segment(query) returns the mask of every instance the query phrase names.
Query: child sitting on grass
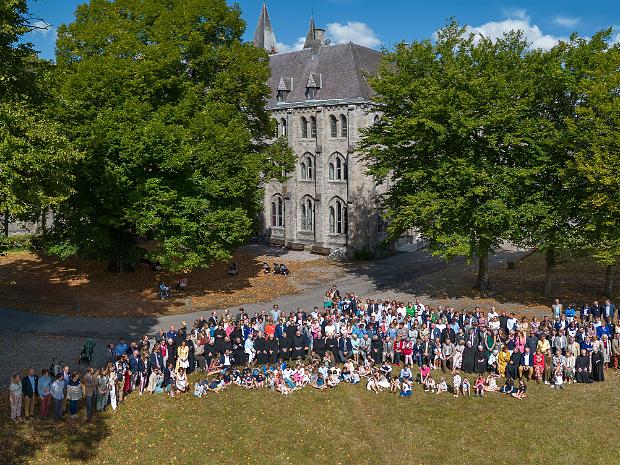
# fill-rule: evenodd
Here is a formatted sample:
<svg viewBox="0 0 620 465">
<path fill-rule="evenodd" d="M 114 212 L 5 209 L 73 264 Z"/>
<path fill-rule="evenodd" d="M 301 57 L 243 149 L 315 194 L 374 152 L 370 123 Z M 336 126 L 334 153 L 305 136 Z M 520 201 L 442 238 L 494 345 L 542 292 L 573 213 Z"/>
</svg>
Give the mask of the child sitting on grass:
<svg viewBox="0 0 620 465">
<path fill-rule="evenodd" d="M 442 377 L 437 385 L 437 389 L 436 393 L 438 394 L 442 392 L 448 392 L 448 388 L 447 383 L 444 377 Z"/>
<path fill-rule="evenodd" d="M 400 393 L 400 397 L 410 397 L 412 393 L 412 391 L 409 379 L 404 379 L 406 380 L 403 380 Z"/>
<path fill-rule="evenodd" d="M 474 396 L 480 397 L 484 397 L 485 387 L 485 380 L 482 374 L 480 374 L 476 380 L 475 384 L 474 385 Z"/>
<path fill-rule="evenodd" d="M 424 390 L 427 392 L 434 392 L 436 388 L 436 384 L 432 376 L 432 375 L 429 374 L 426 378 L 424 384 Z"/>
</svg>

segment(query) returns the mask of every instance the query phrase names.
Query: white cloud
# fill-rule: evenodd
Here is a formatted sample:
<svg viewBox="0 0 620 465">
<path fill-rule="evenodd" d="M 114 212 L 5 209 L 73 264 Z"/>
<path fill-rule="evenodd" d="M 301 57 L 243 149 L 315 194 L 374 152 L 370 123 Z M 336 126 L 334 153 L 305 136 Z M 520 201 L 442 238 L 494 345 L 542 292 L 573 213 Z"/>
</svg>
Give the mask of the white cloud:
<svg viewBox="0 0 620 465">
<path fill-rule="evenodd" d="M 531 19 L 527 15 L 524 10 L 513 11 L 513 17 L 505 19 L 501 21 L 491 21 L 475 27 L 468 26 L 469 31 L 488 37 L 494 40 L 502 37 L 504 33 L 511 31 L 521 30 L 526 38 L 531 44 L 532 48 L 550 49 L 561 40 L 568 40 L 564 37 L 559 37 L 543 33 L 539 26 L 530 23 Z"/>
<path fill-rule="evenodd" d="M 285 53 L 293 51 L 302 50 L 305 40 L 305 36 L 303 37 L 299 37 L 294 44 L 287 44 L 279 42 L 276 43 L 276 49 L 278 53 Z"/>
<path fill-rule="evenodd" d="M 613 26 L 613 32 L 615 32 L 615 33 L 612 37 L 611 41 L 612 45 L 619 43 L 620 43 L 620 26 Z"/>
<path fill-rule="evenodd" d="M 34 22 L 32 32 L 34 34 L 39 34 L 46 37 L 49 36 L 53 36 L 55 37 L 57 33 L 56 28 L 42 20 L 37 20 L 39 21 Z"/>
<path fill-rule="evenodd" d="M 578 18 L 574 18 L 563 16 L 556 16 L 553 21 L 555 25 L 562 27 L 573 27 L 578 24 L 581 20 L 581 18 L 577 17 Z"/>
<path fill-rule="evenodd" d="M 326 36 L 334 43 L 344 43 L 353 42 L 360 45 L 372 48 L 379 46 L 381 42 L 372 29 L 366 23 L 351 21 L 347 21 L 345 24 L 337 22 L 327 24 Z"/>
</svg>

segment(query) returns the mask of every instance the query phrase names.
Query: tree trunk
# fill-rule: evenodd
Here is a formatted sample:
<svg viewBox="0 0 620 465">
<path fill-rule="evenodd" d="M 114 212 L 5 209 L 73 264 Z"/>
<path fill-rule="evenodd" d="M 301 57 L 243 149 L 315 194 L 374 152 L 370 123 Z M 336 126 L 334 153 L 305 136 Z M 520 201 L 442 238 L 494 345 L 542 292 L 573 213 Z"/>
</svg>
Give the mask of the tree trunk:
<svg viewBox="0 0 620 465">
<path fill-rule="evenodd" d="M 546 273 L 544 289 L 544 297 L 551 297 L 553 289 L 553 279 L 556 263 L 555 248 L 549 248 L 546 252 Z"/>
<path fill-rule="evenodd" d="M 5 237 L 8 237 L 9 233 L 9 213 L 8 208 L 4 210 L 3 227 L 3 233 Z"/>
<path fill-rule="evenodd" d="M 606 273 L 605 292 L 606 296 L 611 299 L 613 294 L 614 274 L 615 268 L 613 264 L 611 265 L 607 265 L 606 269 Z"/>
<path fill-rule="evenodd" d="M 488 256 L 489 250 L 488 246 L 484 245 L 480 245 L 478 255 L 478 275 L 476 284 L 475 288 L 482 292 L 489 290 L 489 279 Z"/>
</svg>

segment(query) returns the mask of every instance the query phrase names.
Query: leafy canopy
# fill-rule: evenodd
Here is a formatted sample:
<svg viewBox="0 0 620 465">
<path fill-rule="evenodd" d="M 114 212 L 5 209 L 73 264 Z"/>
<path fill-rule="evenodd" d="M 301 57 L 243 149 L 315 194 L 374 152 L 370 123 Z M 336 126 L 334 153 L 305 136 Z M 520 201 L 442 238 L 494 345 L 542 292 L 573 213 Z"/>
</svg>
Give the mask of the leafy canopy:
<svg viewBox="0 0 620 465">
<path fill-rule="evenodd" d="M 267 53 L 241 41 L 245 26 L 237 6 L 228 6 L 224 0 L 94 0 L 77 8 L 75 22 L 59 28 L 57 46 L 59 115 L 72 140 L 87 155 L 77 170 L 76 192 L 58 213 L 59 239 L 76 245 L 80 253 L 124 261 L 135 260 L 135 235 L 153 240 L 149 255 L 171 269 L 189 269 L 229 258 L 231 250 L 251 235 L 260 206 L 262 176 L 289 168 L 293 157 L 283 144 L 267 145 L 274 132 L 273 123 L 264 108 L 269 89 L 266 85 L 269 74 Z"/>
</svg>

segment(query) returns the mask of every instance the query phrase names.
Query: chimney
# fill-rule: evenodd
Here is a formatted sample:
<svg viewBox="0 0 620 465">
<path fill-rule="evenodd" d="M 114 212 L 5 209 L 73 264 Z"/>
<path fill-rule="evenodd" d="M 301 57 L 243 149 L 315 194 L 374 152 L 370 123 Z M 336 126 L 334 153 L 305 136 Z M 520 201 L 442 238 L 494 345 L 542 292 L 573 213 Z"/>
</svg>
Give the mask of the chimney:
<svg viewBox="0 0 620 465">
<path fill-rule="evenodd" d="M 325 29 L 317 28 L 315 28 L 315 32 L 314 37 L 315 43 L 319 46 L 321 46 L 325 45 Z"/>
</svg>

